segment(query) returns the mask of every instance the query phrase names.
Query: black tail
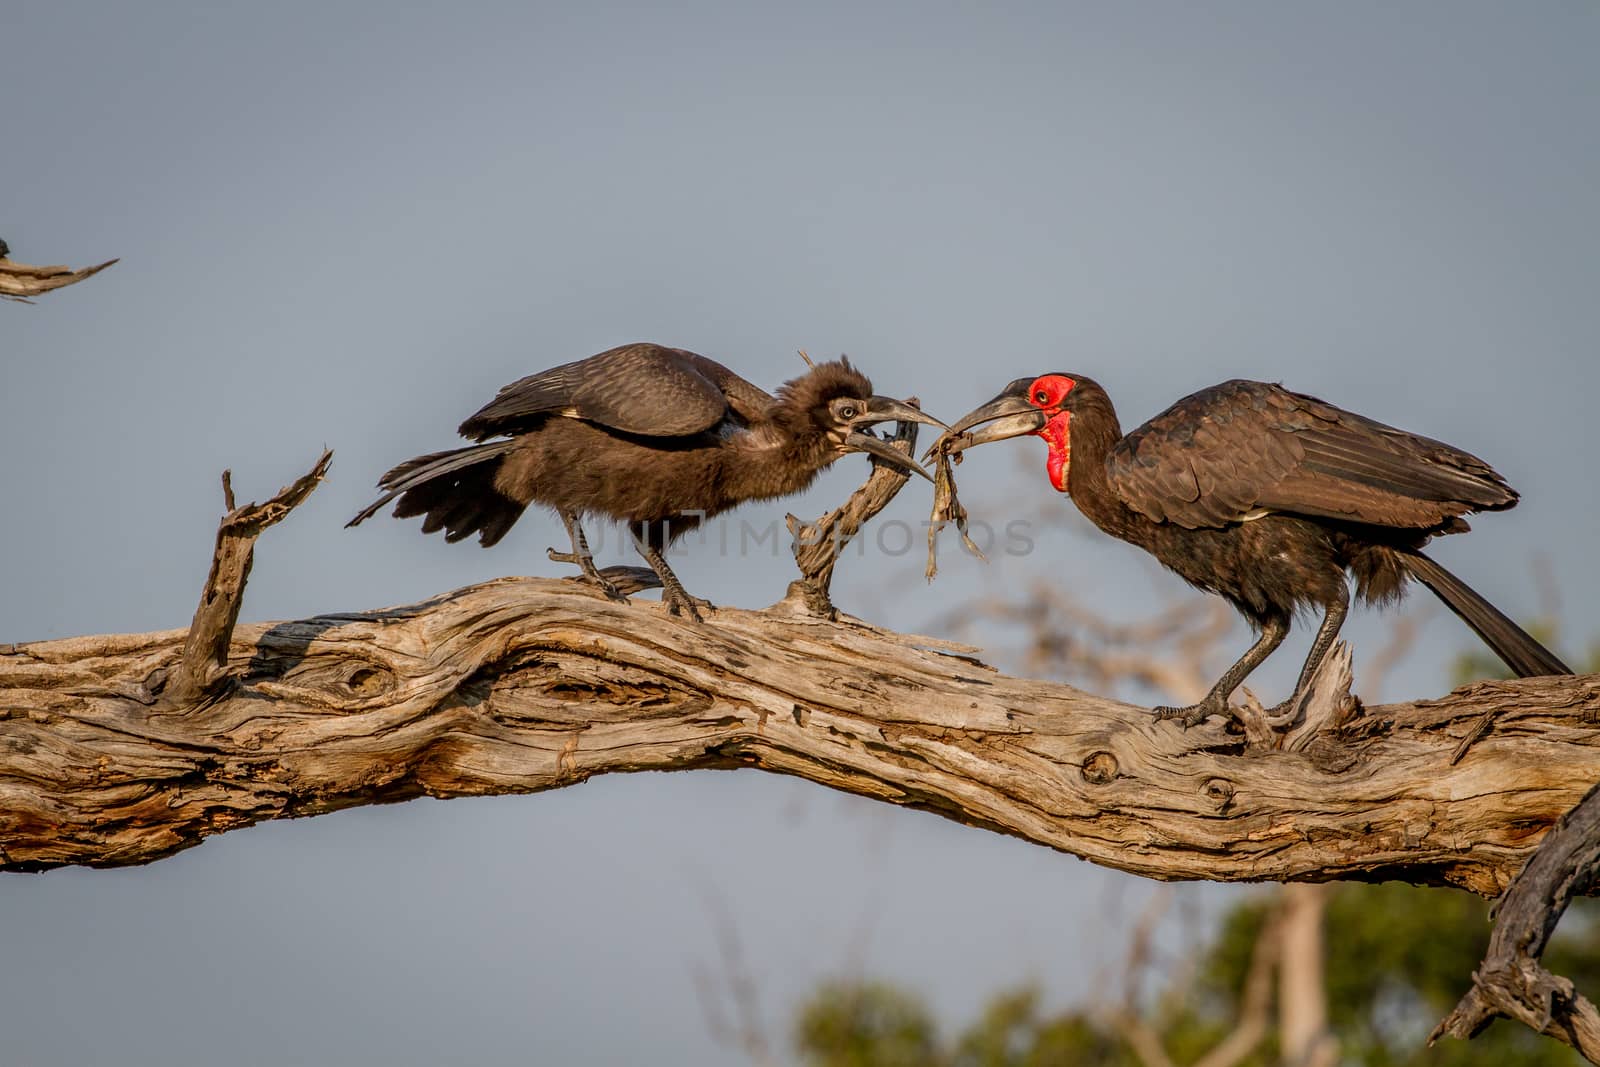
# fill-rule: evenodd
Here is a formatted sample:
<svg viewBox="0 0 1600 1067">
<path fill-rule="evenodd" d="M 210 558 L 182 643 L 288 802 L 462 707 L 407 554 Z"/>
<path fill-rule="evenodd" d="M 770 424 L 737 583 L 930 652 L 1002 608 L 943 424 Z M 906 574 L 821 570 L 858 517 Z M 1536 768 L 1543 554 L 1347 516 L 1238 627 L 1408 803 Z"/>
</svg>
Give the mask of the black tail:
<svg viewBox="0 0 1600 1067">
<path fill-rule="evenodd" d="M 387 492 L 355 516 L 346 527 L 358 525 L 396 497 L 400 498 L 393 515 L 398 518 L 426 515 L 422 529 L 425 534 L 445 529 L 447 541 L 456 542 L 477 531 L 482 546 L 489 547 L 502 538 L 527 506 L 500 493 L 494 482 L 501 458 L 515 446 L 515 440 L 502 440 L 455 450 L 419 456 L 393 468 L 377 484 Z"/>
<path fill-rule="evenodd" d="M 1401 555 L 1409 571 L 1459 617 L 1520 677 L 1573 674 L 1559 658 L 1468 586 L 1430 558 L 1419 552 L 1408 552 Z"/>
</svg>

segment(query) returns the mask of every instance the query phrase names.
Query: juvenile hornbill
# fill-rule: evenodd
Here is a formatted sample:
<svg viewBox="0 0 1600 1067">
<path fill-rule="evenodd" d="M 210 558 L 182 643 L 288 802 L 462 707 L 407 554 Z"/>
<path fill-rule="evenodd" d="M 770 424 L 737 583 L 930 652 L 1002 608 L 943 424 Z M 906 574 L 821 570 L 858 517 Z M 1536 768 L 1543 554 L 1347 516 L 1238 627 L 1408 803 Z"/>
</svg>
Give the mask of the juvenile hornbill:
<svg viewBox="0 0 1600 1067">
<path fill-rule="evenodd" d="M 927 478 L 912 459 L 861 429 L 887 420 L 911 420 L 946 427 L 909 404 L 873 394 L 870 380 L 844 360 L 820 362 L 770 395 L 717 362 L 686 350 L 636 342 L 526 377 L 503 388 L 493 400 L 459 426 L 459 434 L 480 444 L 416 457 L 388 471 L 377 484 L 386 492 L 346 524 L 356 526 L 398 496 L 395 517 L 425 516 L 423 533 L 444 530 L 448 542 L 476 533 L 485 548 L 499 541 L 531 503 L 548 505 L 561 517 L 573 545 L 570 554 L 548 550 L 551 560 L 578 564 L 585 578 L 616 600 L 623 596 L 594 566 L 579 517 L 595 515 L 626 522 L 638 550 L 660 579 L 668 610 L 700 619 L 695 600 L 687 594 L 661 554 L 672 542 L 707 519 L 742 502 L 799 493 L 842 454 L 865 451 Z"/>
<path fill-rule="evenodd" d="M 1324 617 L 1285 711 L 1303 696 L 1347 615 L 1350 573 L 1360 599 L 1377 604 L 1400 598 L 1408 575 L 1427 586 L 1521 677 L 1572 673 L 1559 659 L 1465 584 L 1420 551 L 1432 536 L 1467 531 L 1463 513 L 1514 507 L 1519 495 L 1484 461 L 1448 445 L 1385 425 L 1277 385 L 1247 380 L 1228 381 L 1188 396 L 1124 437 L 1107 392 L 1088 377 L 1055 373 L 1013 381 L 995 398 L 961 418 L 935 447 L 955 452 L 985 442 L 1036 434 L 1047 442 L 1047 477 L 1102 531 L 1147 550 L 1189 583 L 1229 600 L 1259 633 L 1259 638 L 1196 705 L 1156 709 L 1158 716 L 1195 724 L 1211 714 L 1228 715 L 1229 694 L 1283 642 L 1297 608 L 1320 606 Z"/>
</svg>

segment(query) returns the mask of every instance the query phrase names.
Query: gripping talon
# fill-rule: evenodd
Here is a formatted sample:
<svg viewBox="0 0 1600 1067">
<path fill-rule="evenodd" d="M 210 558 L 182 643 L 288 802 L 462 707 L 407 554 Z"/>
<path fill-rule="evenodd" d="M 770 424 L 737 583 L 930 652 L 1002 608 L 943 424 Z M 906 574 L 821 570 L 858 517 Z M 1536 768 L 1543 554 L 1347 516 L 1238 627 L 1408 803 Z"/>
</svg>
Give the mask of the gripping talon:
<svg viewBox="0 0 1600 1067">
<path fill-rule="evenodd" d="M 1158 706 L 1151 709 L 1156 720 L 1178 720 L 1185 730 L 1198 725 L 1211 715 L 1219 715 L 1225 718 L 1231 718 L 1232 714 L 1225 702 L 1209 699 L 1187 706 Z"/>
<path fill-rule="evenodd" d="M 553 548 L 547 548 L 547 556 L 551 561 L 576 565 L 582 570 L 581 576 L 574 576 L 574 580 L 595 586 L 609 599 L 618 602 L 627 602 L 627 597 L 615 585 L 602 575 L 594 565 L 592 556 L 569 552 L 561 552 Z"/>
<path fill-rule="evenodd" d="M 666 606 L 669 613 L 675 616 L 685 615 L 694 622 L 704 622 L 700 609 L 704 608 L 708 611 L 715 611 L 715 606 L 710 601 L 690 595 L 685 592 L 680 596 L 670 593 L 664 593 L 663 602 Z"/>
</svg>

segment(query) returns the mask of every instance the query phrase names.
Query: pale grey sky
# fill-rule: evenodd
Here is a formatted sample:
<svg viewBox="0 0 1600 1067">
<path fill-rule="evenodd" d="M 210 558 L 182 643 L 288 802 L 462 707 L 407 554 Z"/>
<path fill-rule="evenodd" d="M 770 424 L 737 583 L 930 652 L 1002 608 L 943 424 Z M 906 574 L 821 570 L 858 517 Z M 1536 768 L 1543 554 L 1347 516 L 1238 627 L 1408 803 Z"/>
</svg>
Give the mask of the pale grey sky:
<svg viewBox="0 0 1600 1067">
<path fill-rule="evenodd" d="M 1513 615 L 1539 611 L 1529 560 L 1547 558 L 1574 643 L 1600 633 L 1595 474 L 1600 210 L 1600 8 L 1591 3 L 818 4 L 208 3 L 14 3 L 0 13 L 0 231 L 23 261 L 123 264 L 33 307 L 0 306 L 0 500 L 7 501 L 0 642 L 184 625 L 205 572 L 226 465 L 244 496 L 262 496 L 307 468 L 324 442 L 338 452 L 330 482 L 261 544 L 245 615 L 273 619 L 397 604 L 505 573 L 560 573 L 542 557 L 560 524 L 533 514 L 495 551 L 445 544 L 393 519 L 341 529 L 394 461 L 451 444 L 453 426 L 507 380 L 629 340 L 651 339 L 708 353 L 769 387 L 801 369 L 793 350 L 851 354 L 887 393 L 914 393 L 948 418 L 1026 372 L 1080 370 L 1108 387 L 1129 427 L 1191 390 L 1234 376 L 1269 378 L 1483 455 L 1523 493 L 1523 505 L 1439 546 L 1438 557 Z M 1004 838 L 752 773 L 617 777 L 538 797 L 406 804 L 236 832 L 148 869 L 0 877 L 0 1019 L 5 1065 L 738 1063 L 707 1034 L 688 975 L 714 959 L 712 899 L 737 923 L 778 1033 L 786 1004 L 823 974 L 855 969 L 910 980 L 958 1019 L 1004 980 L 1037 975 L 1057 1002 L 1083 994 L 1120 951 L 1116 930 L 1148 886 Z M 1035 555 L 984 567 L 948 552 L 939 583 L 922 583 L 920 550 L 840 571 L 841 602 L 874 622 L 915 630 L 983 582 L 1060 581 L 1129 613 L 1185 592 L 1130 549 L 1066 526 L 1041 531 Z M 1034 441 L 978 452 L 962 470 L 966 501 L 992 520 L 1047 490 Z M 674 562 L 691 591 L 755 608 L 782 594 L 784 563 L 689 551 Z M 1470 634 L 1437 608 L 1388 697 L 1434 695 Z M 739 513 L 752 523 L 825 510 L 862 477 L 852 460 L 801 499 Z M 1261 677 L 1262 690 L 1291 683 L 1304 634 Z M 1386 633 L 1369 611 L 1349 627 L 1360 661 Z M 927 495 L 908 490 L 891 515 L 920 522 Z"/>
</svg>

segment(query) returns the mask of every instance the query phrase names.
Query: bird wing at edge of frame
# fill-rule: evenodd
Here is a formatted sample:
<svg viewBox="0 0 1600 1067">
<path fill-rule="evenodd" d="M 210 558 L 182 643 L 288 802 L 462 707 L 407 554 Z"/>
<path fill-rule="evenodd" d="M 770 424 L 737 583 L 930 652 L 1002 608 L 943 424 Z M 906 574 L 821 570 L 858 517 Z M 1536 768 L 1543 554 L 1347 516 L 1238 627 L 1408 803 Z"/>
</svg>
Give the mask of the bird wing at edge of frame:
<svg viewBox="0 0 1600 1067">
<path fill-rule="evenodd" d="M 1106 462 L 1111 486 L 1128 506 L 1153 519 L 1193 528 L 1225 525 L 1266 511 L 1382 526 L 1427 529 L 1470 511 L 1511 507 L 1518 498 L 1500 476 L 1478 458 L 1437 441 L 1390 427 L 1274 384 L 1235 380 L 1195 393 L 1150 420 L 1114 446 Z"/>
<path fill-rule="evenodd" d="M 541 416 L 562 415 L 579 418 L 623 432 L 648 436 L 686 436 L 710 430 L 729 415 L 730 397 L 725 381 L 732 380 L 734 390 L 753 387 L 716 362 L 690 352 L 648 343 L 636 343 L 615 348 L 591 357 L 536 373 L 505 386 L 493 400 L 459 426 L 460 435 L 477 441 L 528 431 Z"/>
</svg>

